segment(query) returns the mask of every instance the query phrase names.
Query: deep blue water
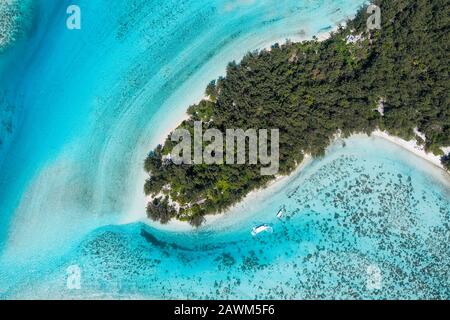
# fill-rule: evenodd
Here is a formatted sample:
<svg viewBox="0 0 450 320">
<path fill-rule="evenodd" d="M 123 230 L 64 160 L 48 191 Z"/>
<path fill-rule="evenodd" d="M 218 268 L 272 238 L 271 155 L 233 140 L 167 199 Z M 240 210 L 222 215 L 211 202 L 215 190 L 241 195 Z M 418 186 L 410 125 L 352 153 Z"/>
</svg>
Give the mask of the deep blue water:
<svg viewBox="0 0 450 320">
<path fill-rule="evenodd" d="M 0 56 L 0 116 L 11 129 L 1 131 L 3 143 L 0 147 L 0 289 L 1 297 L 61 297 L 278 298 L 347 297 L 449 297 L 448 227 L 450 200 L 447 177 L 430 165 L 379 139 L 357 138 L 350 140 L 344 149 L 334 145 L 325 159 L 315 161 L 280 188 L 260 195 L 263 199 L 251 202 L 197 231 L 167 231 L 158 225 L 141 223 L 145 215 L 142 163 L 146 153 L 156 145 L 191 103 L 200 99 L 207 82 L 224 73 L 227 62 L 240 59 L 246 52 L 289 38 L 310 37 L 352 16 L 364 0 L 279 1 L 208 1 L 188 0 L 124 1 L 111 5 L 109 1 L 77 1 L 82 11 L 82 29 L 69 31 L 65 28 L 66 10 L 71 1 L 36 0 L 29 16 L 32 22 L 26 36 Z M 82 289 L 73 291 L 66 288 L 66 268 L 77 264 L 82 272 Z M 260 222 L 273 223 L 274 232 L 254 239 L 249 232 L 252 226 Z M 383 289 L 368 290 L 368 269 L 380 271 Z M 274 216 L 283 204 L 290 216 L 279 222 Z"/>
</svg>

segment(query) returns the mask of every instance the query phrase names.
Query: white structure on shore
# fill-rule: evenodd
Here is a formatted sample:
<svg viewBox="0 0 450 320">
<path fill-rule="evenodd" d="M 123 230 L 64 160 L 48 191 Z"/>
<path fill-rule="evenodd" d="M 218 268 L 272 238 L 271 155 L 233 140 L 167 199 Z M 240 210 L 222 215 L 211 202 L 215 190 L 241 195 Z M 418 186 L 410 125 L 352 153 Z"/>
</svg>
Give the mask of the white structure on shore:
<svg viewBox="0 0 450 320">
<path fill-rule="evenodd" d="M 361 34 L 359 35 L 351 35 L 353 34 L 346 36 L 346 44 L 352 44 L 356 43 L 362 39 L 362 35 Z"/>
<path fill-rule="evenodd" d="M 385 110 L 385 103 L 384 99 L 380 99 L 377 110 L 380 114 L 382 116 L 384 116 Z"/>
<path fill-rule="evenodd" d="M 426 135 L 420 132 L 418 128 L 416 128 L 418 127 L 414 128 L 414 133 L 424 141 L 426 141 Z"/>
</svg>

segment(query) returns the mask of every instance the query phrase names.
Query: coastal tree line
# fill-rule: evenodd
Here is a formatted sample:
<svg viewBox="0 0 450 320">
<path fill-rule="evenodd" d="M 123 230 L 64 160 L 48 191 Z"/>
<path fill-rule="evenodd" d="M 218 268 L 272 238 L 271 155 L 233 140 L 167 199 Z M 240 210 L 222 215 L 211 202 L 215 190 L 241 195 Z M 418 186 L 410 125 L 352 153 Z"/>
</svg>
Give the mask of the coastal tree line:
<svg viewBox="0 0 450 320">
<path fill-rule="evenodd" d="M 204 129 L 217 128 L 223 132 L 227 129 L 280 129 L 280 174 L 288 174 L 300 164 L 307 153 L 319 158 L 339 131 L 343 137 L 362 132 L 369 134 L 377 128 L 406 139 L 416 138 L 430 152 L 440 155 L 445 168 L 450 169 L 450 155 L 443 155 L 441 147 L 450 146 L 449 61 L 448 56 L 450 3 L 445 0 L 396 0 L 378 0 L 372 2 L 382 8 L 382 26 L 380 30 L 366 31 L 367 14 L 364 7 L 345 27 L 341 27 L 327 40 L 320 42 L 315 39 L 298 43 L 274 44 L 271 49 L 247 53 L 240 63 L 232 62 L 228 65 L 226 76 L 211 82 L 205 90 L 210 98 L 188 108 L 189 118 L 179 126 L 193 132 L 194 121 L 202 121 Z M 148 204 L 147 213 L 150 218 L 165 223 L 174 218 L 189 221 L 196 226 L 202 223 L 204 215 L 221 212 L 240 200 L 252 190 L 264 187 L 274 176 L 260 176 L 260 165 L 174 165 L 168 157 L 174 145 L 169 136 L 165 143 L 150 153 L 145 161 L 145 169 L 149 174 L 144 189 L 154 200 Z M 359 41 L 348 41 L 349 35 L 362 36 Z M 415 135 L 415 128 L 425 135 L 426 141 Z"/>
</svg>

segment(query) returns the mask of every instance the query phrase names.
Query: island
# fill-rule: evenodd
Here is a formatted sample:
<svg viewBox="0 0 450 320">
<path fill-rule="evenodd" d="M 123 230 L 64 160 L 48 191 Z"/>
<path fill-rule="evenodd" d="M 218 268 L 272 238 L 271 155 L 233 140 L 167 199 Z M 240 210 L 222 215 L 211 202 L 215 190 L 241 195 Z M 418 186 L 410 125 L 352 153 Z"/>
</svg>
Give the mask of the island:
<svg viewBox="0 0 450 320">
<path fill-rule="evenodd" d="M 279 129 L 279 175 L 288 175 L 300 165 L 306 156 L 321 157 L 337 135 L 344 138 L 356 133 L 370 133 L 380 130 L 406 140 L 415 139 L 426 151 L 442 157 L 442 165 L 450 171 L 450 155 L 444 152 L 450 144 L 450 106 L 448 69 L 449 63 L 448 46 L 450 42 L 447 21 L 450 11 L 450 4 L 444 0 L 396 0 L 374 0 L 373 4 L 381 8 L 381 29 L 367 29 L 367 7 L 362 7 L 355 17 L 333 31 L 327 39 L 321 41 L 317 38 L 299 43 L 275 44 L 269 49 L 247 53 L 240 63 L 232 62 L 228 65 L 226 75 L 210 83 L 206 89 L 206 98 L 188 109 L 189 118 L 178 127 L 194 133 L 194 126 L 201 121 L 203 130 L 214 128 L 224 132 L 228 129 Z M 249 192 L 266 186 L 278 175 L 260 175 L 261 164 L 175 164 L 170 157 L 175 144 L 169 135 L 166 141 L 149 153 L 144 166 L 149 175 L 143 190 L 149 198 L 147 213 L 152 220 L 166 223 L 175 218 L 198 226 L 202 224 L 205 215 L 221 213 L 244 198 Z"/>
</svg>

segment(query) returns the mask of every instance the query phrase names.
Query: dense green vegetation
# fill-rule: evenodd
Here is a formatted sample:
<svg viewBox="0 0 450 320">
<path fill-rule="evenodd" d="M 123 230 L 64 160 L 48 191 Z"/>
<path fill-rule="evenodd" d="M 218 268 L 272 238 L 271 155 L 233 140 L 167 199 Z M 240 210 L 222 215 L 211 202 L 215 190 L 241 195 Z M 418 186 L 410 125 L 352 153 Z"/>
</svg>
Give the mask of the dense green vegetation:
<svg viewBox="0 0 450 320">
<path fill-rule="evenodd" d="M 450 171 L 450 153 L 442 157 L 442 163 L 447 170 Z"/>
<path fill-rule="evenodd" d="M 450 145 L 450 126 L 448 56 L 450 4 L 447 0 L 381 0 L 373 2 L 382 9 L 382 29 L 366 32 L 366 22 L 368 15 L 364 7 L 347 26 L 336 31 L 329 40 L 320 42 L 316 40 L 272 46 L 272 50 L 248 53 L 239 64 L 233 62 L 228 65 L 226 77 L 210 83 L 206 91 L 210 98 L 190 107 L 188 111 L 190 118 L 180 126 L 192 130 L 194 121 L 202 120 L 205 128 L 217 128 L 221 130 L 236 128 L 249 129 L 280 129 L 280 174 L 288 174 L 301 162 L 305 154 L 320 156 L 338 131 L 347 136 L 357 132 L 369 133 L 378 128 L 407 139 L 415 138 L 414 127 L 426 136 L 425 146 L 428 151 L 441 154 L 440 147 Z M 147 205 L 148 217 L 165 223 L 172 218 L 190 221 L 194 225 L 200 225 L 204 215 L 220 212 L 242 199 L 249 191 L 263 186 L 274 177 L 260 175 L 260 165 L 176 165 L 163 157 L 171 152 L 174 145 L 168 138 L 164 146 L 158 146 L 145 160 L 145 168 L 150 175 L 145 185 L 145 193 L 156 199 Z M 346 37 L 351 34 L 363 36 L 361 40 L 350 44 Z M 377 111 L 380 101 L 384 101 L 384 117 Z M 449 167 L 449 159 L 444 157 L 443 162 Z M 172 201 L 181 207 L 174 206 Z"/>
</svg>

